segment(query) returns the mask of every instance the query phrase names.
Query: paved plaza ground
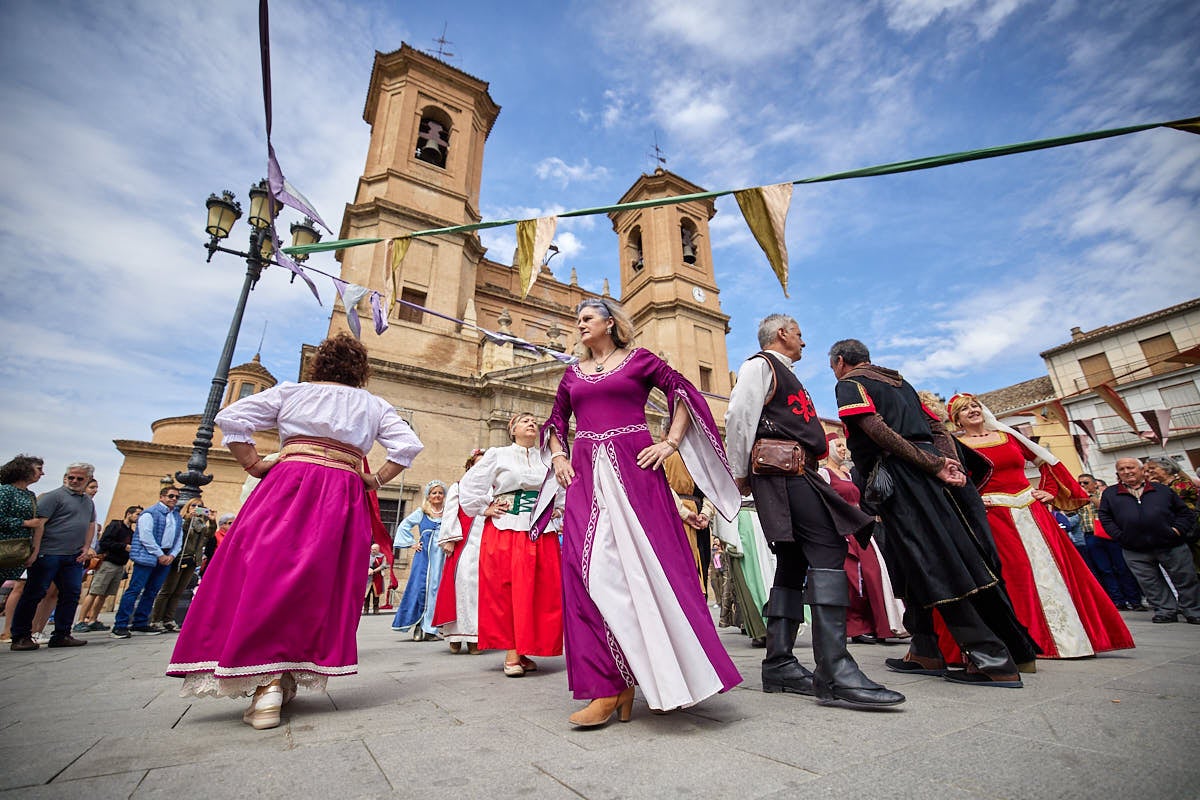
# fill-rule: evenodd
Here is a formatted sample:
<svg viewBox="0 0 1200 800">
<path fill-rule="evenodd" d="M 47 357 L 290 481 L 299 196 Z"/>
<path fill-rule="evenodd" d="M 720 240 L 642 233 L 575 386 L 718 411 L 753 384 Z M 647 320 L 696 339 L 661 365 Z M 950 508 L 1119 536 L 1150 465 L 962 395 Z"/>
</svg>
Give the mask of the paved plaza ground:
<svg viewBox="0 0 1200 800">
<path fill-rule="evenodd" d="M 174 639 L 169 635 L 120 641 L 95 632 L 86 648 L 0 653 L 0 798 L 363 798 L 394 797 L 497 798 L 938 798 L 1064 798 L 1162 800 L 1200 797 L 1200 625 L 1151 625 L 1148 614 L 1125 613 L 1139 648 L 1076 662 L 1041 662 L 1022 690 L 962 687 L 938 679 L 888 674 L 881 663 L 905 648 L 851 645 L 867 673 L 908 695 L 908 702 L 893 712 L 861 712 L 822 706 L 805 697 L 761 693 L 758 650 L 730 628 L 721 636 L 746 679 L 740 687 L 689 710 L 652 716 L 639 695 L 631 723 L 584 731 L 572 729 L 565 717 L 582 704 L 570 699 L 562 659 L 539 659 L 540 671 L 517 680 L 502 676 L 500 653 L 451 655 L 443 642 L 415 643 L 390 630 L 388 616 L 364 617 L 360 629 L 360 675 L 330 679 L 328 695 L 302 693 L 286 710 L 280 728 L 258 732 L 239 722 L 246 701 L 180 699 L 179 681 L 162 676 Z M 797 654 L 811 660 L 806 637 Z"/>
</svg>

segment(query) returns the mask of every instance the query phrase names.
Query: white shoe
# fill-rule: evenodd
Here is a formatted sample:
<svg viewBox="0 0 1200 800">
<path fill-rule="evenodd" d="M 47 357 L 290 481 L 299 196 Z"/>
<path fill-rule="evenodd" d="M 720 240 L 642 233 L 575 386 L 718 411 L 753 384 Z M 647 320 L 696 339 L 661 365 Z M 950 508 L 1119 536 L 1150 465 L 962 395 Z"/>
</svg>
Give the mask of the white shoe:
<svg viewBox="0 0 1200 800">
<path fill-rule="evenodd" d="M 34 642 L 40 645 L 48 644 L 50 640 L 50 636 L 44 633 L 39 632 L 37 633 L 33 633 L 31 637 Z"/>
<path fill-rule="evenodd" d="M 267 686 L 261 693 L 255 695 L 250 706 L 243 715 L 243 722 L 250 725 L 257 730 L 269 729 L 276 727 L 280 724 L 280 713 L 283 703 L 283 690 L 278 684 Z"/>
</svg>

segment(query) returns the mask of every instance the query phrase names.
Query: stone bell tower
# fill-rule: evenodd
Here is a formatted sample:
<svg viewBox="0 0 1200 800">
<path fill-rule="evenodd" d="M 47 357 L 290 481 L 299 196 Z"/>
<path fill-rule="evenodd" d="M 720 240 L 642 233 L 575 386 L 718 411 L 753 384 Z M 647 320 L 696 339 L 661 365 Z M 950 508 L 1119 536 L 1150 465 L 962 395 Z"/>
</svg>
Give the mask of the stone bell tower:
<svg viewBox="0 0 1200 800">
<path fill-rule="evenodd" d="M 396 52 L 376 53 L 363 116 L 372 129 L 365 166 L 352 204 L 346 207 L 339 238 L 389 238 L 413 231 L 479 222 L 479 199 L 485 142 L 501 109 L 488 94 L 488 84 L 405 44 Z M 400 298 L 458 319 L 472 318 L 477 269 L 485 251 L 475 232 L 423 237 L 412 240 L 399 273 Z M 383 336 L 371 339 L 372 356 L 401 365 L 438 364 L 441 368 L 468 374 L 476 368 L 478 335 L 454 323 L 398 305 Z M 386 245 L 382 244 L 339 251 L 342 279 L 375 289 L 385 287 L 389 268 Z M 372 327 L 370 302 L 365 298 L 357 308 L 364 330 Z M 331 316 L 330 334 L 347 329 L 340 305 Z"/>
<path fill-rule="evenodd" d="M 716 212 L 711 198 L 670 205 L 619 211 L 608 214 L 618 237 L 622 305 L 631 316 L 640 342 L 667 357 L 671 365 L 703 391 L 727 397 L 731 389 L 725 338 L 730 317 L 721 311 L 714 273 L 708 223 Z M 620 199 L 620 203 L 700 193 L 706 190 L 660 167 L 652 175 L 642 175 Z M 726 402 L 708 398 L 716 419 L 723 419 Z"/>
</svg>

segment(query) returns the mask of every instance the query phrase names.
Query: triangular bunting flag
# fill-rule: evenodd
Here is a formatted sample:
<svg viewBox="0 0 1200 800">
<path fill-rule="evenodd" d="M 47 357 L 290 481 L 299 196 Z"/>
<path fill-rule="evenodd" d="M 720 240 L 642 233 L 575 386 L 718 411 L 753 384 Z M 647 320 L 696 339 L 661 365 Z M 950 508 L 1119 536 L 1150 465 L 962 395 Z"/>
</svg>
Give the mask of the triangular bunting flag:
<svg viewBox="0 0 1200 800">
<path fill-rule="evenodd" d="M 342 300 L 345 310 L 347 324 L 356 338 L 361 338 L 361 327 L 357 307 L 358 303 L 369 290 L 365 287 L 355 284 L 351 284 L 339 278 L 331 278 L 339 295 Z"/>
<path fill-rule="evenodd" d="M 1146 411 L 1140 412 L 1141 416 L 1145 419 L 1158 440 L 1160 445 L 1165 447 L 1170 434 L 1171 409 L 1164 410 Z"/>
<path fill-rule="evenodd" d="M 1111 383 L 1101 383 L 1093 389 L 1135 433 L 1140 433 L 1139 429 L 1130 410 Z"/>
<path fill-rule="evenodd" d="M 1046 403 L 1043 409 L 1043 416 L 1061 425 L 1066 431 L 1070 431 L 1070 420 L 1065 408 L 1061 402 L 1056 399 Z"/>
<path fill-rule="evenodd" d="M 1190 132 L 1196 134 L 1200 134 L 1200 117 L 1196 117 L 1167 124 L 1167 127 L 1186 132 Z"/>
<path fill-rule="evenodd" d="M 1073 434 L 1072 438 L 1075 449 L 1085 467 L 1087 467 L 1090 449 L 1090 445 L 1087 437 L 1079 434 Z"/>
<path fill-rule="evenodd" d="M 787 216 L 793 191 L 793 184 L 789 182 L 768 186 L 758 187 L 734 192 L 735 198 L 752 233 L 764 252 L 783 289 L 784 295 L 788 298 L 788 278 L 789 269 L 785 230 Z"/>
<path fill-rule="evenodd" d="M 1095 421 L 1091 419 L 1083 419 L 1079 420 L 1075 420 L 1074 424 L 1087 434 L 1087 435 L 1093 443 L 1097 441 L 1096 435 Z"/>
<path fill-rule="evenodd" d="M 522 220 L 517 223 L 517 240 L 518 244 L 513 265 L 518 271 L 521 287 L 521 297 L 526 297 L 537 278 L 538 270 L 535 265 L 539 266 L 544 258 L 553 239 L 557 223 L 557 216 L 549 216 L 530 220 Z"/>
<path fill-rule="evenodd" d="M 408 236 L 391 238 L 388 245 L 390 254 L 389 261 L 389 271 L 388 280 L 390 284 L 387 288 L 389 295 L 387 305 L 390 313 L 395 313 L 395 306 L 401 295 L 400 282 L 400 268 L 412 242 L 412 238 Z"/>
<path fill-rule="evenodd" d="M 280 203 L 291 207 L 306 215 L 319 224 L 332 235 L 332 231 L 312 205 L 310 201 L 285 179 L 272 145 L 268 140 L 268 179 L 271 195 Z"/>
<path fill-rule="evenodd" d="M 323 305 L 315 284 L 303 269 L 290 257 L 282 251 L 282 245 L 274 227 L 274 221 L 272 221 L 270 232 L 274 241 L 274 250 L 273 257 L 276 262 L 290 270 L 294 276 L 300 277 L 311 290 L 319 305 Z"/>
<path fill-rule="evenodd" d="M 389 326 L 386 313 L 383 307 L 382 297 L 378 291 L 372 291 L 370 295 L 370 302 L 376 334 L 381 335 Z"/>
</svg>

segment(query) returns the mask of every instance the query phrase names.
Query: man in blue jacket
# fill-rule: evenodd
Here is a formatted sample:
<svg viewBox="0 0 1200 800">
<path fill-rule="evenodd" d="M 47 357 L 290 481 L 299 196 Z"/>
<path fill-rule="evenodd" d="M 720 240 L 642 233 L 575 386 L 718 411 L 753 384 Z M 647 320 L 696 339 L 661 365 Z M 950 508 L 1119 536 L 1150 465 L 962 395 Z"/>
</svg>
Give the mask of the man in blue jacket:
<svg viewBox="0 0 1200 800">
<path fill-rule="evenodd" d="M 1154 612 L 1152 623 L 1177 623 L 1180 610 L 1189 624 L 1200 624 L 1200 580 L 1194 567 L 1186 541 L 1196 525 L 1196 512 L 1190 511 L 1179 496 L 1169 487 L 1146 480 L 1144 466 L 1136 458 L 1122 458 L 1115 462 L 1119 483 L 1106 489 L 1102 495 L 1098 516 L 1105 532 L 1122 547 L 1124 557 Z M 1178 593 L 1177 601 L 1161 572 L 1166 572 Z"/>
<path fill-rule="evenodd" d="M 160 491 L 159 502 L 144 511 L 139 518 L 130 553 L 134 566 L 128 586 L 122 597 L 110 635 L 114 638 L 127 639 L 134 633 L 149 635 L 160 634 L 163 630 L 149 626 L 149 616 L 158 593 L 169 572 L 170 566 L 183 544 L 182 520 L 176 506 L 180 496 L 179 488 L 168 486 Z"/>
</svg>

